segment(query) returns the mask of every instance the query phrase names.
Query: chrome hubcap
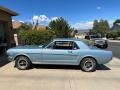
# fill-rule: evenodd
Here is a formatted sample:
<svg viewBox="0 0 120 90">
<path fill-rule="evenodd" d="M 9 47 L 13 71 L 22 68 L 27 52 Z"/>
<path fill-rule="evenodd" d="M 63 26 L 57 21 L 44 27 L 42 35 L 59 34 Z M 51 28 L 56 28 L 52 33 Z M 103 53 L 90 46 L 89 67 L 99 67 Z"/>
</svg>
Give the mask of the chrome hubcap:
<svg viewBox="0 0 120 90">
<path fill-rule="evenodd" d="M 26 61 L 22 60 L 19 62 L 20 67 L 21 66 L 26 66 Z"/>
<path fill-rule="evenodd" d="M 87 71 L 91 70 L 94 66 L 96 64 L 92 61 L 94 60 L 88 59 L 87 59 L 84 64 L 83 67 L 86 71 Z"/>
<path fill-rule="evenodd" d="M 86 68 L 90 68 L 92 65 L 92 63 L 90 62 L 86 62 L 85 64 Z"/>
<path fill-rule="evenodd" d="M 27 61 L 21 58 L 21 59 L 18 60 L 18 66 L 22 69 L 26 68 L 27 66 Z"/>
</svg>

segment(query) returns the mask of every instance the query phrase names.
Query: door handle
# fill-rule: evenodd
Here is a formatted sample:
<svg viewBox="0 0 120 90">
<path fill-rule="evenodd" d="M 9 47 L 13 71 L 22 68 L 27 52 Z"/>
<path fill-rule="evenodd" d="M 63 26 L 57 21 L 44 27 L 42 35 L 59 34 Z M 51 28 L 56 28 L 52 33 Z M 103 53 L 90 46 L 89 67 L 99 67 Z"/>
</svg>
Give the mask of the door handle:
<svg viewBox="0 0 120 90">
<path fill-rule="evenodd" d="M 68 53 L 72 53 L 72 51 L 68 51 Z"/>
</svg>

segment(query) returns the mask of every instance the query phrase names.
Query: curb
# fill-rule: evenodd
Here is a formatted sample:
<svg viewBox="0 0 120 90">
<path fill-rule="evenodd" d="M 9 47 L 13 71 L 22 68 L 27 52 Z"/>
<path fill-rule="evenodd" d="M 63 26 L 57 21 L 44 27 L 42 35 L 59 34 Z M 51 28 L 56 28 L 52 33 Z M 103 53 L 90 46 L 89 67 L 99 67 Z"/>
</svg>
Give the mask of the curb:
<svg viewBox="0 0 120 90">
<path fill-rule="evenodd" d="M 120 44 L 120 40 L 108 40 L 108 42 L 119 42 Z"/>
</svg>

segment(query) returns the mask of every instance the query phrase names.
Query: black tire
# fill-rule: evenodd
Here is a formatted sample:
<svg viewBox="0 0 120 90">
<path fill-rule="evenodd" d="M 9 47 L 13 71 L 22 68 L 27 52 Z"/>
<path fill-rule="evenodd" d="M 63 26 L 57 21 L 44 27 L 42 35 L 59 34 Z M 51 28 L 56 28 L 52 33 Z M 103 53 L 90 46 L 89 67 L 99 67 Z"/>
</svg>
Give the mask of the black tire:
<svg viewBox="0 0 120 90">
<path fill-rule="evenodd" d="M 31 65 L 31 61 L 25 56 L 19 56 L 16 58 L 15 65 L 19 70 L 25 70 L 29 69 Z"/>
<path fill-rule="evenodd" d="M 97 64 L 95 59 L 90 57 L 87 57 L 83 59 L 80 64 L 81 70 L 85 72 L 94 72 L 96 69 L 96 64 Z"/>
<path fill-rule="evenodd" d="M 108 47 L 107 43 L 104 47 L 106 49 Z"/>
</svg>

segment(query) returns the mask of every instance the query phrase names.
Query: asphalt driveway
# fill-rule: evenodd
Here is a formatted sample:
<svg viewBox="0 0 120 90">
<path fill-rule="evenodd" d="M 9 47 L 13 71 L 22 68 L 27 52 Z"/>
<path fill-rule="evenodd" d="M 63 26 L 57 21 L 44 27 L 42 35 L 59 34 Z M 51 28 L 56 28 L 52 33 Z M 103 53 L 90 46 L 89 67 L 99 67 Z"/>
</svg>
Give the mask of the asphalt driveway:
<svg viewBox="0 0 120 90">
<path fill-rule="evenodd" d="M 113 52 L 113 56 L 116 57 L 120 59 L 120 41 L 116 41 L 110 40 L 109 42 L 109 46 L 108 46 L 107 50 L 111 50 Z"/>
<path fill-rule="evenodd" d="M 68 68 L 64 66 L 64 68 L 61 66 L 55 68 L 49 66 L 49 69 L 48 67 L 40 66 L 35 66 L 33 69 L 21 71 L 15 68 L 14 67 L 14 62 L 12 62 L 5 66 L 0 68 L 0 90 L 104 90 L 119 90 L 120 88 L 120 69 L 119 64 L 120 66 L 120 61 L 114 58 L 110 63 L 105 66 L 111 68 L 109 69 L 98 70 L 95 72 L 89 73 L 83 72 L 75 67 L 70 68 L 69 66 Z"/>
</svg>

